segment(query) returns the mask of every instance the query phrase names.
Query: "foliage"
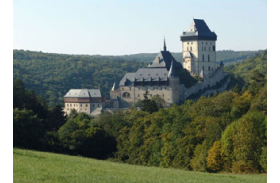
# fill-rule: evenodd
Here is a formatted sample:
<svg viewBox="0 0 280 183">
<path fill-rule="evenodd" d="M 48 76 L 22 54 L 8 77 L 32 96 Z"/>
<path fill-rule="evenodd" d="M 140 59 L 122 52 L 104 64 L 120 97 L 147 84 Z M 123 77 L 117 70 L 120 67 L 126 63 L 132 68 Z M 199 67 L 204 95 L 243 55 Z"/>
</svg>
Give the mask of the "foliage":
<svg viewBox="0 0 280 183">
<path fill-rule="evenodd" d="M 32 89 L 37 95 L 42 94 L 50 106 L 54 106 L 55 104 L 63 102 L 63 96 L 72 88 L 100 88 L 107 98 L 109 98 L 109 92 L 114 82 L 121 80 L 124 74 L 128 72 L 133 72 L 142 67 L 146 66 L 146 64 L 126 59 L 122 57 L 112 56 L 102 56 L 96 55 L 92 56 L 86 55 L 71 55 L 61 54 L 45 53 L 32 51 L 14 50 L 13 53 L 13 79 L 19 78 L 23 81 L 28 89 Z"/>
<path fill-rule="evenodd" d="M 245 182 L 264 183 L 268 179 L 266 174 L 241 175 L 225 174 L 214 174 L 186 171 L 171 169 L 167 169 L 155 167 L 135 166 L 107 161 L 103 161 L 87 158 L 71 156 L 59 154 L 25 150 L 13 148 L 13 176 L 11 177 L 15 183 L 46 182 L 58 183 L 65 182 L 69 182 L 84 183 L 88 182 L 109 183 L 129 183 L 133 182 L 142 183 L 184 183 L 189 182 L 212 183 L 221 183 L 228 182 L 232 183 Z"/>
<path fill-rule="evenodd" d="M 101 159 L 109 158 L 109 154 L 113 152 L 115 148 L 115 143 L 114 139 L 107 134 L 104 130 L 97 125 L 93 123 L 91 117 L 84 113 L 80 113 L 74 118 L 69 118 L 65 124 L 60 128 L 58 132 L 60 141 L 61 141 L 66 149 L 72 154 L 76 154 L 88 157 L 91 157 Z"/>
</svg>

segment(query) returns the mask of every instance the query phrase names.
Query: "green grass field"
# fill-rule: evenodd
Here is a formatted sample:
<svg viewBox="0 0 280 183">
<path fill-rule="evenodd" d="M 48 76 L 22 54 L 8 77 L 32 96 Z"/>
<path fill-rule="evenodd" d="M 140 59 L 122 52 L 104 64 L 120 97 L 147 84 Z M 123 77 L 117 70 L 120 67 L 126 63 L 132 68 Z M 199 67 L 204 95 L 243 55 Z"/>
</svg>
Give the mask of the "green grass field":
<svg viewBox="0 0 280 183">
<path fill-rule="evenodd" d="M 13 149 L 13 181 L 22 183 L 26 182 L 31 183 L 36 182 L 53 182 L 51 183 L 60 182 L 78 182 L 85 183 L 89 182 L 98 183 L 152 183 L 211 183 L 262 183 L 267 182 L 267 175 L 263 174 L 253 175 L 214 174 L 195 172 L 172 169 L 168 169 L 153 167 L 148 167 L 124 164 L 98 160 L 87 158 L 56 154 L 52 153 L 41 152 L 17 149 Z"/>
</svg>

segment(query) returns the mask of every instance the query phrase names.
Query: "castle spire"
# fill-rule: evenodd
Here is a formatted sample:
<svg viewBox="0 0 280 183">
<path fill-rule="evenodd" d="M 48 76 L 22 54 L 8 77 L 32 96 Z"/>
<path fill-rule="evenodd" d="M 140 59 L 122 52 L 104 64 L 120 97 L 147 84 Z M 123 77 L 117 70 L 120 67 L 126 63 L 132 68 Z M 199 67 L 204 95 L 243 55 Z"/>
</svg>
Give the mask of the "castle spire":
<svg viewBox="0 0 280 183">
<path fill-rule="evenodd" d="M 164 44 L 163 51 L 166 51 L 166 47 L 165 36 L 164 38 Z"/>
</svg>

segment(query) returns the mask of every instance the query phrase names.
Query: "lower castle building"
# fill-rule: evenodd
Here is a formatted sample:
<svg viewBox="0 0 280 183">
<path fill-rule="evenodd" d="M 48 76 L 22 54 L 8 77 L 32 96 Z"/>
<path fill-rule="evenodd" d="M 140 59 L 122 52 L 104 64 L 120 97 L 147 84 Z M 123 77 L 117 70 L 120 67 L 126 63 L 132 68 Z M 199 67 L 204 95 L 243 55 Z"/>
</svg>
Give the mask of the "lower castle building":
<svg viewBox="0 0 280 183">
<path fill-rule="evenodd" d="M 142 68 L 138 69 L 135 73 L 126 73 L 125 75 L 119 83 L 114 83 L 114 84 L 110 92 L 111 103 L 114 108 L 126 108 L 130 106 L 140 100 L 144 99 L 144 95 L 147 90 L 149 98 L 155 95 L 159 95 L 161 97 L 165 100 L 165 107 L 171 106 L 174 103 L 178 103 L 184 99 L 183 93 L 184 89 L 184 85 L 180 83 L 180 79 L 176 72 L 176 68 L 182 68 L 181 63 L 177 62 L 174 58 L 169 51 L 166 50 L 165 40 L 164 42 L 164 47 L 163 51 L 159 52 L 157 56 L 153 62 L 149 64 L 147 68 Z"/>
<path fill-rule="evenodd" d="M 70 89 L 64 97 L 65 107 L 64 106 L 64 111 L 68 116 L 73 108 L 74 109 L 78 112 L 82 112 L 93 116 L 101 114 L 102 111 L 105 107 L 105 103 L 106 99 L 104 95 L 103 97 L 99 89 Z"/>
</svg>

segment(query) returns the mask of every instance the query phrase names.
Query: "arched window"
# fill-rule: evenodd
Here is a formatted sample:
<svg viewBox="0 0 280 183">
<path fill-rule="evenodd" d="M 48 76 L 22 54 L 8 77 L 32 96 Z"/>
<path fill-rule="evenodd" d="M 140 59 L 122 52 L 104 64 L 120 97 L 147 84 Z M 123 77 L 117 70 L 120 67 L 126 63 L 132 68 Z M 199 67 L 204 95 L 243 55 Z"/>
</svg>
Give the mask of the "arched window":
<svg viewBox="0 0 280 183">
<path fill-rule="evenodd" d="M 123 98 L 127 98 L 131 96 L 130 95 L 128 92 L 124 92 L 122 95 Z"/>
</svg>

